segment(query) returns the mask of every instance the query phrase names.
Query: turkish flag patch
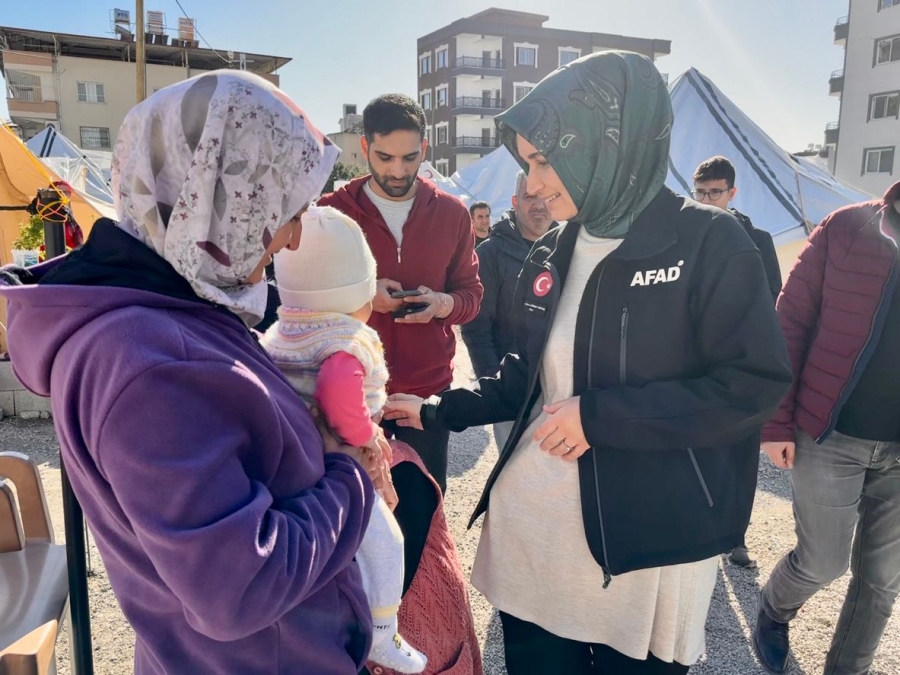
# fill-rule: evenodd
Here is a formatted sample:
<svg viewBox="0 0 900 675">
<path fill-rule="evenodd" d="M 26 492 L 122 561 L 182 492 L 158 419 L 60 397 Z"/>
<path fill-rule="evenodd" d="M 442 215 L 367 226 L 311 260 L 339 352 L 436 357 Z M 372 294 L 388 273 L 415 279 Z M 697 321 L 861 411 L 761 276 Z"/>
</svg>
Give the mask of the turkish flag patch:
<svg viewBox="0 0 900 675">
<path fill-rule="evenodd" d="M 533 291 L 536 297 L 544 297 L 549 293 L 552 287 L 553 283 L 552 275 L 548 272 L 544 271 L 536 277 L 533 286 Z"/>
</svg>

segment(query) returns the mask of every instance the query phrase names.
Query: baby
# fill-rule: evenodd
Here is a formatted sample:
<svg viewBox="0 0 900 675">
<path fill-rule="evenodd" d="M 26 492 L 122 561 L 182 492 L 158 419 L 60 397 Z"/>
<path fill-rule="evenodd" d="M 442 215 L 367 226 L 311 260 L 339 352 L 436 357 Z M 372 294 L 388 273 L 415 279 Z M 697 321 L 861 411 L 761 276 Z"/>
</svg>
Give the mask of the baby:
<svg viewBox="0 0 900 675">
<path fill-rule="evenodd" d="M 274 257 L 275 275 L 282 305 L 278 311 L 278 321 L 266 333 L 261 342 L 301 396 L 320 411 L 340 439 L 349 445 L 368 448 L 372 453 L 390 455 L 389 445 L 376 421 L 386 401 L 387 368 L 382 345 L 377 333 L 365 324 L 372 313 L 372 301 L 376 291 L 376 263 L 360 228 L 353 220 L 333 208 L 311 205 L 302 218 L 301 244 L 297 251 L 283 250 Z M 421 673 L 428 660 L 399 636 L 397 614 L 401 600 L 403 577 L 403 536 L 389 506 L 379 493 L 366 532 L 356 557 L 373 616 L 374 634 L 370 660 L 402 673 Z"/>
</svg>

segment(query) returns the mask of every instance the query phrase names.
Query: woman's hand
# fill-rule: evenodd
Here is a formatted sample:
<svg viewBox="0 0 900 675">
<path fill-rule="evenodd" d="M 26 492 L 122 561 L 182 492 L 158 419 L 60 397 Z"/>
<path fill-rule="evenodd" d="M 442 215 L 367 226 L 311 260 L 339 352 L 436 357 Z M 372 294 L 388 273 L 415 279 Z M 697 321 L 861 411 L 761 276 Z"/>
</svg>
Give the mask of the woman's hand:
<svg viewBox="0 0 900 675">
<path fill-rule="evenodd" d="M 384 431 L 379 427 L 366 446 L 372 452 L 383 457 L 385 463 L 389 466 L 392 462 L 392 449 L 384 434 Z"/>
<path fill-rule="evenodd" d="M 539 443 L 542 450 L 546 451 L 552 456 L 557 456 L 567 461 L 575 461 L 590 448 L 583 431 L 580 412 L 580 397 L 574 397 L 551 405 L 546 405 L 542 408 L 548 417 L 545 422 L 539 426 L 534 435 L 534 440 Z"/>
<path fill-rule="evenodd" d="M 397 425 L 401 427 L 411 427 L 422 431 L 423 427 L 420 414 L 424 399 L 418 396 L 403 394 L 394 394 L 389 397 L 387 402 L 384 407 L 384 419 L 396 421 Z"/>
</svg>

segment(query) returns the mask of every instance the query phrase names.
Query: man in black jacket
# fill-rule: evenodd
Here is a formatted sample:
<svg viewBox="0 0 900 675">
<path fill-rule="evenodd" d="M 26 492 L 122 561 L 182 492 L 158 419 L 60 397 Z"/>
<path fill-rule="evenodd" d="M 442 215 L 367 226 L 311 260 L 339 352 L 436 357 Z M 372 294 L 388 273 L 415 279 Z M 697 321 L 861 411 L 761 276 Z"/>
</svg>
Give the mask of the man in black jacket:
<svg viewBox="0 0 900 675">
<path fill-rule="evenodd" d="M 780 268 L 772 237 L 769 233 L 753 226 L 750 218 L 729 206 L 739 190 L 735 185 L 736 173 L 732 162 L 723 156 L 715 156 L 698 165 L 693 177 L 694 189 L 691 193 L 695 200 L 728 211 L 736 217 L 760 252 L 770 290 L 776 301 L 782 287 L 782 280 Z"/>
<path fill-rule="evenodd" d="M 771 235 L 766 231 L 753 227 L 749 217 L 728 206 L 738 192 L 735 185 L 736 171 L 731 161 L 722 156 L 714 156 L 699 165 L 693 175 L 694 189 L 691 194 L 697 202 L 705 202 L 715 207 L 729 212 L 736 217 L 760 252 L 769 287 L 773 300 L 777 300 L 782 287 L 782 280 L 779 264 Z M 755 566 L 745 542 L 730 552 L 730 559 L 733 563 L 743 567 Z"/>
<path fill-rule="evenodd" d="M 476 377 L 493 376 L 499 371 L 502 358 L 513 349 L 515 327 L 511 311 L 513 295 L 520 271 L 533 243 L 555 225 L 542 198 L 526 193 L 526 172 L 520 171 L 516 179 L 515 193 L 512 197 L 512 206 L 491 229 L 491 236 L 478 246 L 476 251 L 479 261 L 479 273 L 485 290 L 479 313 L 475 319 L 462 327 L 462 336 L 470 355 Z M 503 447 L 512 426 L 511 422 L 494 424 L 494 434 L 498 447 Z"/>
</svg>

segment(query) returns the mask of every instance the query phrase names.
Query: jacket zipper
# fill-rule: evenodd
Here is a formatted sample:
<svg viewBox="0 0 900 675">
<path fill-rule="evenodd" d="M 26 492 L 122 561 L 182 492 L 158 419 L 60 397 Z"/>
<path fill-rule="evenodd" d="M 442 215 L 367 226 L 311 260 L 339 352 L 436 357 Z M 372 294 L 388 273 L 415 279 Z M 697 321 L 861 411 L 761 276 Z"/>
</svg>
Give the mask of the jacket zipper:
<svg viewBox="0 0 900 675">
<path fill-rule="evenodd" d="M 624 385 L 626 383 L 627 353 L 627 339 L 628 321 L 629 317 L 628 312 L 628 305 L 623 307 L 620 326 L 620 348 L 619 371 L 619 376 L 620 384 Z"/>
<path fill-rule="evenodd" d="M 401 259 L 401 246 L 398 245 L 397 250 L 397 261 L 398 265 L 400 265 L 402 260 Z"/>
<path fill-rule="evenodd" d="M 714 508 L 714 502 L 703 475 L 702 474 L 701 469 L 692 448 L 688 448 L 687 450 L 693 465 L 695 472 L 700 483 L 710 508 Z"/>
<path fill-rule="evenodd" d="M 825 438 L 829 436 L 837 425 L 836 413 L 841 409 L 846 402 L 847 387 L 851 381 L 855 378 L 859 364 L 867 350 L 872 340 L 872 329 L 869 334 L 853 365 L 853 367 L 850 372 L 850 376 L 842 388 L 836 404 L 832 410 L 829 417 L 829 424 L 823 432 L 815 441 L 820 444 Z M 873 322 L 873 329 L 878 320 L 884 306 L 887 293 L 882 292 Z M 897 262 L 894 260 L 888 282 L 890 283 L 891 278 L 896 276 L 897 270 Z M 895 279 L 895 285 L 894 292 L 897 292 Z"/>
<path fill-rule="evenodd" d="M 592 452 L 591 457 L 595 480 L 595 495 L 598 512 L 598 519 L 600 527 L 600 536 L 604 562 L 601 566 L 604 578 L 603 589 L 607 589 L 611 582 L 611 576 L 609 572 L 608 554 L 603 521 L 599 482 L 600 478 L 596 452 Z M 593 307 L 588 349 L 588 389 L 592 388 L 593 380 L 592 373 L 594 340 L 598 309 L 600 288 L 606 261 L 602 261 L 596 284 L 596 292 Z M 627 325 L 627 309 L 623 312 L 621 342 L 624 348 L 625 332 Z M 623 367 L 624 361 L 624 351 L 620 358 L 620 384 L 625 384 Z"/>
</svg>

